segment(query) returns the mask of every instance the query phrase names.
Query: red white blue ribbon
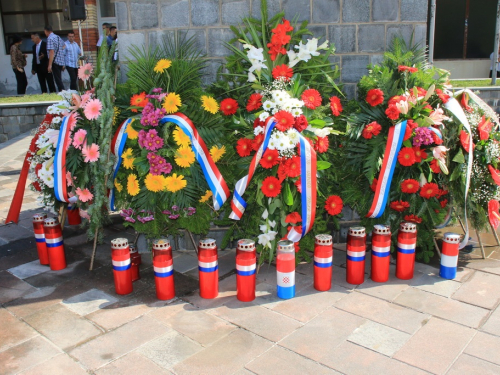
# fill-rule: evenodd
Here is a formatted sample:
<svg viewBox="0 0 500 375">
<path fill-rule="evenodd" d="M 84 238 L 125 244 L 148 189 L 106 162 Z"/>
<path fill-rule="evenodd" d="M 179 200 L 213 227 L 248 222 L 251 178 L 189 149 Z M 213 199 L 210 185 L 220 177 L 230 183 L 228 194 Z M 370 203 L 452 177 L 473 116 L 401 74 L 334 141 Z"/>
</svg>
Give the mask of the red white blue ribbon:
<svg viewBox="0 0 500 375">
<path fill-rule="evenodd" d="M 122 162 L 122 157 L 123 151 L 125 147 L 126 141 L 128 136 L 126 131 L 128 126 L 132 123 L 134 119 L 129 118 L 120 125 L 113 138 L 111 145 L 111 150 L 113 154 L 116 157 L 113 169 L 113 186 L 117 174 Z M 109 199 L 109 206 L 111 211 L 115 211 L 115 186 L 110 190 Z"/>
<path fill-rule="evenodd" d="M 301 187 L 302 191 L 301 195 L 302 211 L 302 229 L 301 233 L 297 232 L 294 226 L 287 235 L 287 239 L 296 243 L 310 231 L 314 223 L 316 211 L 317 187 L 317 179 L 316 175 L 317 169 L 317 160 L 316 153 L 307 139 L 299 133 L 299 139 L 301 166 Z M 264 133 L 265 135 L 264 140 L 251 161 L 248 174 L 236 183 L 234 194 L 231 203 L 232 211 L 228 218 L 235 220 L 240 220 L 245 210 L 247 203 L 242 197 L 247 188 L 264 153 L 267 149 L 272 131 L 277 123 L 274 117 L 269 117 L 266 121 Z"/>
<path fill-rule="evenodd" d="M 229 190 L 225 181 L 214 162 L 207 148 L 205 143 L 199 134 L 196 128 L 190 119 L 182 113 L 176 113 L 174 114 L 165 116 L 159 121 L 162 123 L 171 122 L 179 126 L 190 139 L 193 152 L 202 169 L 207 182 L 213 194 L 213 204 L 215 210 L 219 210 L 222 206 L 229 196 Z"/>
<path fill-rule="evenodd" d="M 406 120 L 390 127 L 382 166 L 378 180 L 374 198 L 372 205 L 366 217 L 371 218 L 377 218 L 381 217 L 385 210 L 390 191 L 390 188 L 395 168 L 397 161 L 397 157 L 402 145 L 404 138 L 407 124 Z"/>
<path fill-rule="evenodd" d="M 68 195 L 66 177 L 66 156 L 67 150 L 71 142 L 70 134 L 71 130 L 68 124 L 69 116 L 65 116 L 62 121 L 59 134 L 54 160 L 54 190 L 55 196 L 59 201 L 68 203 L 70 201 Z"/>
</svg>

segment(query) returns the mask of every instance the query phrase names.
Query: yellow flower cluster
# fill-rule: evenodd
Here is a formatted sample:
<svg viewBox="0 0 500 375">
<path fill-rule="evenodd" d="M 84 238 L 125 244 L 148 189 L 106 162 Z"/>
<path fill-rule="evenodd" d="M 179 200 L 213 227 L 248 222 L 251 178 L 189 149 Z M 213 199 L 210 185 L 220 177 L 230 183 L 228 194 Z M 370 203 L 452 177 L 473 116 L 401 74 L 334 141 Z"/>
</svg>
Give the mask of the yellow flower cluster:
<svg viewBox="0 0 500 375">
<path fill-rule="evenodd" d="M 190 140 L 189 138 L 180 127 L 177 126 L 174 130 L 173 133 L 173 137 L 176 144 L 182 147 L 185 147 L 190 145 Z"/>
<path fill-rule="evenodd" d="M 170 92 L 165 98 L 163 103 L 163 107 L 166 111 L 166 112 L 170 114 L 176 112 L 178 109 L 182 104 L 181 99 L 179 95 L 174 93 L 175 92 Z"/>
<path fill-rule="evenodd" d="M 211 190 L 206 190 L 205 196 L 204 194 L 199 201 L 199 202 L 204 203 L 208 201 L 213 194 Z"/>
<path fill-rule="evenodd" d="M 166 191 L 174 193 L 186 187 L 187 183 L 183 175 L 178 175 L 175 173 L 167 177 L 160 175 L 155 175 L 148 173 L 144 180 L 144 184 L 147 190 L 156 193 Z M 135 174 L 128 175 L 127 184 L 127 193 L 132 196 L 137 195 L 140 191 L 140 187 L 139 182 Z M 123 187 L 119 182 L 115 180 L 115 186 L 119 192 Z"/>
<path fill-rule="evenodd" d="M 135 174 L 132 174 L 128 176 L 127 181 L 127 193 L 132 196 L 136 196 L 139 193 L 140 189 L 139 183 Z"/>
<path fill-rule="evenodd" d="M 215 163 L 219 161 L 225 153 L 226 151 L 225 145 L 220 148 L 216 146 L 213 146 L 210 150 L 210 154 L 212 158 Z"/>
<path fill-rule="evenodd" d="M 133 150 L 130 148 L 129 148 L 124 152 L 122 153 L 123 165 L 126 169 L 133 169 L 133 164 L 135 159 L 132 154 Z"/>
<path fill-rule="evenodd" d="M 171 66 L 172 63 L 171 60 L 166 59 L 162 59 L 158 61 L 154 69 L 155 72 L 158 73 L 162 73 Z"/>
<path fill-rule="evenodd" d="M 202 96 L 201 97 L 202 105 L 203 109 L 210 113 L 215 114 L 219 111 L 219 105 L 215 99 L 213 97 L 204 95 Z"/>
<path fill-rule="evenodd" d="M 190 167 L 190 165 L 194 162 L 195 158 L 195 154 L 189 146 L 181 146 L 177 151 L 174 159 L 177 165 L 184 168 Z"/>
<path fill-rule="evenodd" d="M 127 127 L 126 132 L 129 139 L 134 140 L 138 138 L 138 132 L 132 127 L 131 122 Z"/>
<path fill-rule="evenodd" d="M 165 178 L 165 189 L 170 192 L 175 192 L 180 190 L 186 187 L 187 183 L 187 181 L 185 180 L 183 175 L 178 175 L 174 172 L 172 175 Z"/>
</svg>

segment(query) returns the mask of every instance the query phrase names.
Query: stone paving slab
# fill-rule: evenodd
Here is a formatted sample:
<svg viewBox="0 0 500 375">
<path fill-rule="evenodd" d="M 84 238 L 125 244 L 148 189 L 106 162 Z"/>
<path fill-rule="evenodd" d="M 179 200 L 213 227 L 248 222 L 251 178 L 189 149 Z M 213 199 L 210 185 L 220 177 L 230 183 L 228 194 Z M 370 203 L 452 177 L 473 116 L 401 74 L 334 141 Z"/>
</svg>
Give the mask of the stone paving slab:
<svg viewBox="0 0 500 375">
<path fill-rule="evenodd" d="M 494 364 L 472 356 L 466 354 L 462 354 L 456 361 L 447 373 L 447 375 L 461 375 L 465 374 L 470 375 L 495 375 L 500 374 L 500 367 Z"/>
<path fill-rule="evenodd" d="M 19 373 L 21 375 L 70 375 L 85 375 L 89 373 L 84 369 L 76 362 L 72 358 L 66 354 L 60 354 L 51 358 L 44 362 L 38 364 L 26 370 Z"/>
<path fill-rule="evenodd" d="M 486 332 L 499 336 L 500 336 L 500 307 L 497 307 L 492 313 L 486 322 L 482 327 L 481 329 Z"/>
<path fill-rule="evenodd" d="M 151 360 L 136 352 L 132 352 L 125 355 L 105 366 L 95 371 L 95 375 L 140 375 L 145 374 L 164 375 L 171 374 L 171 372 L 161 368 L 152 361 Z"/>
<path fill-rule="evenodd" d="M 398 279 L 394 276 L 395 270 L 395 266 L 391 264 L 390 269 L 390 277 L 388 281 L 384 283 L 379 283 L 374 281 L 370 279 L 365 279 L 365 282 L 357 287 L 356 290 L 369 295 L 389 301 L 392 301 L 405 290 L 409 287 L 408 282 Z"/>
<path fill-rule="evenodd" d="M 92 289 L 86 292 L 67 299 L 62 302 L 67 308 L 76 313 L 82 316 L 84 316 L 110 305 L 118 301 L 116 297 L 110 295 L 100 290 Z"/>
<path fill-rule="evenodd" d="M 8 269 L 8 271 L 15 276 L 20 279 L 24 279 L 41 274 L 50 270 L 50 267 L 47 265 L 41 265 L 38 259 L 34 261 L 20 265 L 16 267 Z"/>
<path fill-rule="evenodd" d="M 422 290 L 445 297 L 451 297 L 462 285 L 461 283 L 453 280 L 447 280 L 442 278 L 437 274 L 422 274 L 420 275 L 415 275 L 415 279 L 411 280 L 410 285 L 421 290 Z"/>
<path fill-rule="evenodd" d="M 500 337 L 481 332 L 478 332 L 474 337 L 467 347 L 464 352 L 468 354 L 496 364 L 500 366 L 500 357 L 499 353 L 500 343 Z"/>
<path fill-rule="evenodd" d="M 469 282 L 462 284 L 460 288 L 453 296 L 454 299 L 485 308 L 491 309 L 497 306 L 500 299 L 500 276 L 478 271 L 467 281 Z"/>
<path fill-rule="evenodd" d="M 39 334 L 31 327 L 27 324 L 21 321 L 14 316 L 7 310 L 4 308 L 0 308 L 0 351 L 2 351 L 32 338 Z"/>
</svg>

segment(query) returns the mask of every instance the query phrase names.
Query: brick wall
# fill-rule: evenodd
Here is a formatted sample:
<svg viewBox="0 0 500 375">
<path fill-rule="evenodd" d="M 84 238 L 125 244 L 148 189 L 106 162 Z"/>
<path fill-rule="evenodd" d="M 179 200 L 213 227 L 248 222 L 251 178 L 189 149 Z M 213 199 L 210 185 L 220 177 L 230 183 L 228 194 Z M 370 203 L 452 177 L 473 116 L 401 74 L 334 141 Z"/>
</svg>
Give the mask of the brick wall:
<svg viewBox="0 0 500 375">
<path fill-rule="evenodd" d="M 365 72 L 367 64 L 379 62 L 383 53 L 393 36 L 401 34 L 408 41 L 412 34 L 417 42 L 426 42 L 428 0 L 268 0 L 268 8 L 271 15 L 283 9 L 287 18 L 291 19 L 297 14 L 299 21 L 305 20 L 309 21 L 309 27 L 316 37 L 324 36 L 336 45 L 337 54 L 333 61 L 341 70 L 341 79 L 345 84 L 345 90 L 349 97 L 354 97 L 356 83 Z M 123 63 L 131 57 L 127 50 L 132 44 L 154 46 L 164 35 L 176 32 L 195 36 L 200 50 L 208 55 L 210 62 L 207 71 L 207 81 L 212 80 L 224 57 L 228 52 L 223 43 L 234 37 L 228 26 L 238 24 L 242 18 L 250 14 L 260 18 L 260 0 L 128 0 L 115 2 L 119 40 L 120 57 Z"/>
</svg>

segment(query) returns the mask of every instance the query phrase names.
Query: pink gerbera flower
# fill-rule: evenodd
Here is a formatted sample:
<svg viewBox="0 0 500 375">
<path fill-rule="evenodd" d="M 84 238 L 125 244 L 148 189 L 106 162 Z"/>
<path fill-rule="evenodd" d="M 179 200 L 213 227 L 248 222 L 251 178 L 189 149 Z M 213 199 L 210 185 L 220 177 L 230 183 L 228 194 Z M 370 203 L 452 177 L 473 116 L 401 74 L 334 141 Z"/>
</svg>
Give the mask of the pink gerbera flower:
<svg viewBox="0 0 500 375">
<path fill-rule="evenodd" d="M 84 113 L 87 119 L 92 120 L 96 119 L 100 116 L 102 108 L 102 104 L 99 99 L 91 99 L 86 105 L 84 111 Z"/>
<path fill-rule="evenodd" d="M 84 81 L 88 81 L 91 76 L 93 71 L 93 68 L 92 64 L 88 63 L 79 68 L 78 73 L 78 78 Z"/>
<path fill-rule="evenodd" d="M 100 155 L 99 152 L 99 146 L 93 143 L 92 145 L 83 147 L 82 152 L 82 153 L 85 158 L 84 160 L 86 163 L 93 162 L 97 161 Z"/>
<path fill-rule="evenodd" d="M 79 188 L 77 188 L 76 191 L 78 198 L 81 202 L 87 202 L 93 199 L 93 195 L 88 189 L 84 189 L 82 190 Z"/>
<path fill-rule="evenodd" d="M 76 149 L 81 149 L 85 141 L 87 133 L 86 130 L 82 129 L 79 129 L 75 134 L 74 136 L 73 145 Z"/>
<path fill-rule="evenodd" d="M 71 174 L 72 173 L 68 171 L 66 174 L 66 178 L 67 186 L 69 187 L 73 185 L 73 178 Z"/>
</svg>

